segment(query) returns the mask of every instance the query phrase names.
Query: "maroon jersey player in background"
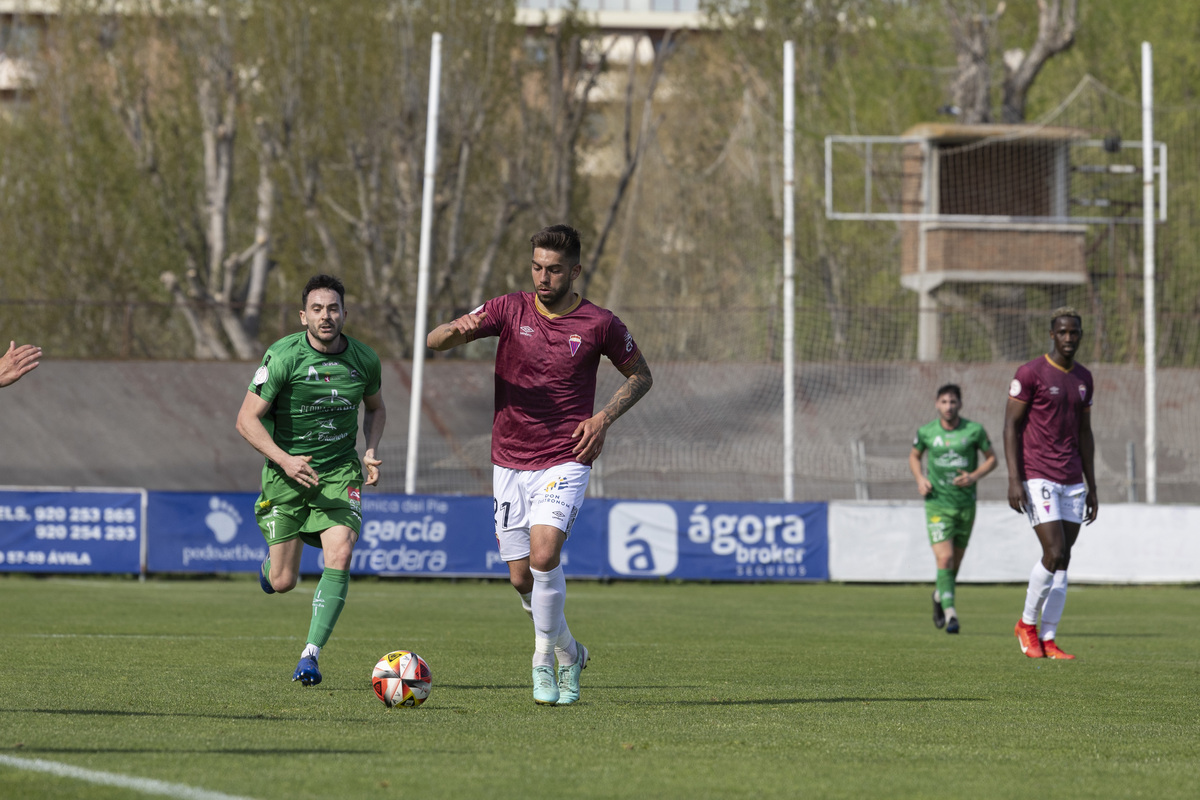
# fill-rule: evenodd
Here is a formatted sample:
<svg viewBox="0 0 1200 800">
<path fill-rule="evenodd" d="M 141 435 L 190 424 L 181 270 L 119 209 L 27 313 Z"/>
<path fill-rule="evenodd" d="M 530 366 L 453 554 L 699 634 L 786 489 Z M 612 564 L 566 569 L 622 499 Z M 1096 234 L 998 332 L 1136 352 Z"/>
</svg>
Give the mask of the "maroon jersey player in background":
<svg viewBox="0 0 1200 800">
<path fill-rule="evenodd" d="M 573 638 L 564 616 L 566 583 L 559 557 L 585 495 L 592 462 L 601 454 L 608 427 L 650 390 L 652 379 L 648 365 L 630 333 L 614 314 L 593 304 L 571 289 L 581 272 L 579 233 L 567 225 L 554 225 L 531 237 L 533 292 L 518 292 L 491 299 L 470 313 L 435 328 L 427 337 L 428 346 L 440 352 L 485 336 L 499 337 L 495 366 L 495 407 L 492 434 L 493 487 L 496 536 L 501 556 L 508 564 L 512 583 L 534 623 L 533 692 L 535 702 L 542 705 L 569 705 L 579 699 L 579 672 L 588 664 L 588 649 Z M 593 413 L 598 365 L 603 355 L 627 378 L 599 413 Z"/>
<path fill-rule="evenodd" d="M 1094 522 L 1099 506 L 1094 475 L 1094 442 L 1091 424 L 1093 381 L 1090 371 L 1074 361 L 1082 336 L 1082 319 L 1073 308 L 1063 307 L 1051 312 L 1052 351 L 1019 367 L 1010 387 L 1005 416 L 1004 439 L 1009 476 L 1008 501 L 1013 510 L 1026 513 L 1044 551 L 1030 575 L 1024 611 L 1014 630 L 1024 654 L 1034 658 L 1074 659 L 1056 646 L 1055 637 L 1066 599 L 1068 564 L 1082 522 Z"/>
</svg>

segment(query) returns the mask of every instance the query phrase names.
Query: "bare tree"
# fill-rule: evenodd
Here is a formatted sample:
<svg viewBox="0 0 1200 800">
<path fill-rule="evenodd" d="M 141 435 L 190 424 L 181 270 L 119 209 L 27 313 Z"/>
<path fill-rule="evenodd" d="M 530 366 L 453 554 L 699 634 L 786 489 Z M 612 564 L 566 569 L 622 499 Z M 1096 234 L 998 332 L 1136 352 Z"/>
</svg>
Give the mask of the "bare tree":
<svg viewBox="0 0 1200 800">
<path fill-rule="evenodd" d="M 987 14 L 984 3 L 967 3 L 968 9 L 960 8 L 961 3 L 944 0 L 944 6 L 956 54 L 956 74 L 951 86 L 952 103 L 959 109 L 959 120 L 965 124 L 991 123 L 991 57 L 996 36 L 996 25 L 1006 9 L 1003 1 L 998 3 L 995 12 Z"/>
<path fill-rule="evenodd" d="M 166 216 L 179 220 L 177 231 L 184 263 L 181 267 L 162 272 L 161 279 L 192 332 L 196 358 L 253 360 L 262 351 L 257 336 L 268 271 L 275 184 L 265 162 L 258 172 L 256 223 L 252 239 L 239 248 L 234 247 L 230 218 L 236 182 L 235 157 L 238 131 L 237 114 L 244 83 L 253 80 L 253 72 L 239 74 L 232 24 L 237 24 L 236 10 L 219 3 L 208 16 L 169 12 L 156 17 L 155 35 L 138 39 L 127 37 L 125 47 L 170 53 L 156 62 L 158 73 L 138 72 L 136 66 L 147 54 L 121 60 L 111 53 L 108 61 L 113 85 L 119 88 L 113 97 L 114 108 L 137 155 L 137 161 L 159 193 Z M 190 97 L 198 113 L 198 143 L 201 149 L 201 195 L 197 204 L 182 196 L 162 173 L 160 136 L 165 125 L 178 120 L 179 109 L 168 109 L 167 96 L 179 101 Z M 275 150 L 264 144 L 260 157 L 269 160 Z M 164 90 L 177 80 L 179 93 Z"/>
<path fill-rule="evenodd" d="M 1024 122 L 1026 114 L 1026 102 L 1029 88 L 1048 59 L 1072 47 L 1078 27 L 1078 0 L 1038 0 L 1038 32 L 1036 41 L 1027 54 L 1018 48 L 1004 52 L 1005 72 L 1001 119 L 1005 123 Z"/>
<path fill-rule="evenodd" d="M 674 50 L 674 31 L 667 31 L 657 49 L 642 104 L 640 125 L 636 138 L 633 138 L 634 116 L 633 112 L 637 70 L 636 49 L 640 35 L 634 38 L 633 53 L 630 58 L 626 83 L 622 145 L 623 165 L 605 217 L 586 260 L 582 277 L 581 290 L 585 295 L 594 276 L 632 179 L 637 172 L 645 151 L 652 139 L 657 125 L 655 120 L 654 99 L 665 64 Z M 615 299 L 620 283 L 619 272 L 613 276 L 616 289 L 610 288 L 610 297 Z"/>
<path fill-rule="evenodd" d="M 994 12 L 988 13 L 986 0 L 943 0 L 957 61 L 955 76 L 951 86 L 951 95 L 963 124 L 992 123 L 992 61 L 995 50 L 1000 47 L 999 23 L 1006 10 L 1005 1 L 997 2 Z M 1038 0 L 1038 29 L 1035 42 L 1028 52 L 1018 48 L 1003 51 L 1002 101 L 1000 121 L 1009 125 L 1025 121 L 1028 91 L 1048 59 L 1072 47 L 1078 27 L 1078 0 Z"/>
</svg>

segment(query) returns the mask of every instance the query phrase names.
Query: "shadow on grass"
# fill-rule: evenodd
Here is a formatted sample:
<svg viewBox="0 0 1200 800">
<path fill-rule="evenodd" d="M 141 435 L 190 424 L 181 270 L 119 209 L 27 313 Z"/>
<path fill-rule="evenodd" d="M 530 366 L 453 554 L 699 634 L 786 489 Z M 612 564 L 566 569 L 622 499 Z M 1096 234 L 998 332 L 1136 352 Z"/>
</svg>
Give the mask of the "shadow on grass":
<svg viewBox="0 0 1200 800">
<path fill-rule="evenodd" d="M 1138 632 L 1134 633 L 1114 632 L 1092 633 L 1071 631 L 1065 638 L 1073 639 L 1078 638 L 1164 638 L 1163 634 L 1148 632 Z M 1010 631 L 1006 633 L 994 632 L 972 632 L 971 637 L 1015 638 L 1013 633 Z"/>
<path fill-rule="evenodd" d="M 12 751 L 23 755 L 82 754 L 108 753 L 113 754 L 164 754 L 258 756 L 288 756 L 292 755 L 315 756 L 328 754 L 349 755 L 381 755 L 389 752 L 384 750 L 308 748 L 246 749 L 227 748 L 213 749 L 141 748 L 94 748 L 86 747 L 68 748 L 46 747 L 24 747 Z"/>
<path fill-rule="evenodd" d="M 0 714 L 38 714 L 80 716 L 95 716 L 165 718 L 195 718 L 225 720 L 255 720 L 291 722 L 301 718 L 308 719 L 306 715 L 300 714 L 288 716 L 284 715 L 199 713 L 185 712 L 161 712 L 100 709 L 78 709 L 13 708 L 9 709 L 0 709 Z"/>
<path fill-rule="evenodd" d="M 910 697 L 858 697 L 812 698 L 794 697 L 796 698 L 761 698 L 740 700 L 712 698 L 705 700 L 683 700 L 648 702 L 631 701 L 631 705 L 705 706 L 783 705 L 802 704 L 828 704 L 851 703 L 867 704 L 876 703 L 971 703 L 990 702 L 990 698 Z"/>
</svg>

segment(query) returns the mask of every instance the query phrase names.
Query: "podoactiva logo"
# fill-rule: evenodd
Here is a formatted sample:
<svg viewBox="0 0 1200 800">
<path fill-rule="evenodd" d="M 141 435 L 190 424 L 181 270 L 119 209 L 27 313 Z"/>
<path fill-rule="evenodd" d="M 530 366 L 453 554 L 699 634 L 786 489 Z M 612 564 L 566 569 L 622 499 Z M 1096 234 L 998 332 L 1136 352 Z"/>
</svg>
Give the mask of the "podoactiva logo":
<svg viewBox="0 0 1200 800">
<path fill-rule="evenodd" d="M 609 563 L 619 575 L 667 575 L 673 572 L 678 564 L 678 519 L 673 507 L 660 503 L 614 503 L 609 514 Z"/>
</svg>

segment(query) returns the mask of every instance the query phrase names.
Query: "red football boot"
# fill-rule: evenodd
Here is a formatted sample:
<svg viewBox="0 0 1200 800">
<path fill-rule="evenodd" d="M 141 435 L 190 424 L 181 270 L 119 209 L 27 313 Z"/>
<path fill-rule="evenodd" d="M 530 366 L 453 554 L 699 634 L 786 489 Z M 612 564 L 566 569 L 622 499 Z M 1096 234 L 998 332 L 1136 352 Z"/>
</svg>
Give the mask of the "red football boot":
<svg viewBox="0 0 1200 800">
<path fill-rule="evenodd" d="M 1045 654 L 1042 643 L 1039 639 L 1036 626 L 1024 623 L 1023 620 L 1019 620 L 1015 627 L 1014 631 L 1019 641 L 1022 652 L 1028 657 L 1033 658 L 1042 658 Z"/>
<path fill-rule="evenodd" d="M 1041 642 L 1042 649 L 1046 658 L 1054 659 L 1069 660 L 1075 659 L 1076 657 L 1061 650 L 1056 644 L 1054 639 L 1048 639 Z"/>
</svg>

